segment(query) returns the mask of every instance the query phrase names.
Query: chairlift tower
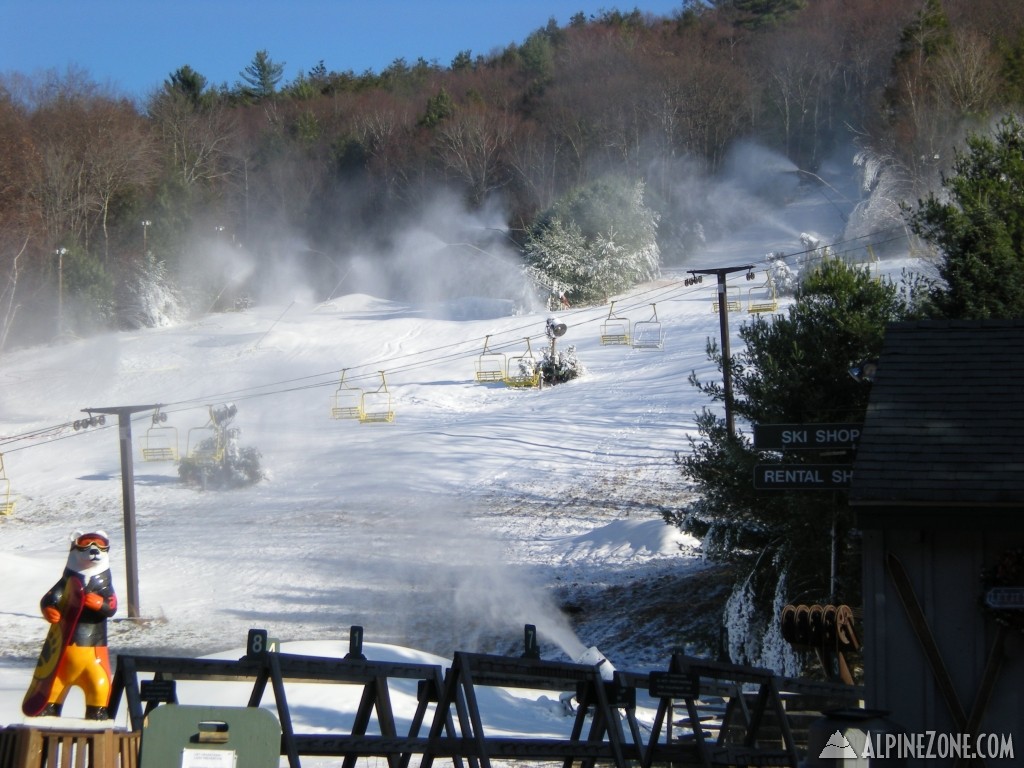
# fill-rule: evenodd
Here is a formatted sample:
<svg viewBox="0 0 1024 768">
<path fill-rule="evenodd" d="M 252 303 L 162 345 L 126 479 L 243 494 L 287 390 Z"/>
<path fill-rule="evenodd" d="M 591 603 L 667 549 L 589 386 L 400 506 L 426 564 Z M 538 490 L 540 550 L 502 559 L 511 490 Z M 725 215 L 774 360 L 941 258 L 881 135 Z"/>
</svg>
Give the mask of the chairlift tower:
<svg viewBox="0 0 1024 768">
<path fill-rule="evenodd" d="M 125 558 L 128 593 L 128 618 L 140 618 L 138 581 L 137 536 L 136 532 L 131 415 L 138 412 L 159 410 L 163 404 L 93 408 L 86 408 L 81 411 L 90 414 L 109 414 L 118 416 L 124 519 Z"/>
<path fill-rule="evenodd" d="M 726 276 L 731 273 L 742 272 L 750 273 L 755 267 L 751 264 L 735 266 L 712 269 L 704 269 L 688 270 L 691 275 L 717 275 L 718 309 L 720 324 L 720 335 L 721 339 L 725 414 L 727 431 L 731 440 L 735 434 L 735 426 L 733 410 L 733 398 L 731 374 L 731 357 L 729 336 Z"/>
</svg>

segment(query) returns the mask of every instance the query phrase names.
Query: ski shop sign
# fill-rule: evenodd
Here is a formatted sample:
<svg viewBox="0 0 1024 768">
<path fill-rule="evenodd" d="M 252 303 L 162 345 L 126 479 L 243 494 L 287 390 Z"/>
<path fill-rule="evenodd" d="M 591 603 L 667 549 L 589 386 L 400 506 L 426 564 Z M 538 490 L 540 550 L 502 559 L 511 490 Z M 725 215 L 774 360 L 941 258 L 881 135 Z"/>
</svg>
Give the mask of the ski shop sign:
<svg viewBox="0 0 1024 768">
<path fill-rule="evenodd" d="M 838 424 L 778 424 L 754 425 L 754 449 L 773 451 L 796 450 L 852 449 L 856 447 L 861 433 L 861 424 L 836 423 Z"/>
<path fill-rule="evenodd" d="M 837 423 L 817 424 L 771 424 L 754 426 L 754 446 L 756 450 L 767 451 L 850 451 L 856 448 L 861 432 L 861 424 Z M 759 490 L 848 490 L 852 480 L 852 464 L 791 464 L 761 464 L 754 467 L 754 489 Z"/>
</svg>

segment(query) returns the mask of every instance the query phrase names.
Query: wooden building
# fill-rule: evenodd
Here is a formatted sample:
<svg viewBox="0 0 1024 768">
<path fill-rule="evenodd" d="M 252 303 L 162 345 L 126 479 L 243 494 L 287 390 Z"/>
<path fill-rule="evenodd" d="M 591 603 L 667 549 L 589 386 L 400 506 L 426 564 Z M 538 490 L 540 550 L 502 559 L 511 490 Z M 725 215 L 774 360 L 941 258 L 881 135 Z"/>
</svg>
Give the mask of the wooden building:
<svg viewBox="0 0 1024 768">
<path fill-rule="evenodd" d="M 865 706 L 884 710 L 909 733 L 933 739 L 933 753 L 951 754 L 954 747 L 939 740 L 972 731 L 1012 738 L 1015 759 L 985 759 L 985 766 L 1024 765 L 1024 529 L 1024 321 L 925 321 L 890 325 L 878 365 L 854 465 L 850 499 L 863 540 Z M 957 761 L 937 758 L 908 763 L 939 768 Z"/>
</svg>

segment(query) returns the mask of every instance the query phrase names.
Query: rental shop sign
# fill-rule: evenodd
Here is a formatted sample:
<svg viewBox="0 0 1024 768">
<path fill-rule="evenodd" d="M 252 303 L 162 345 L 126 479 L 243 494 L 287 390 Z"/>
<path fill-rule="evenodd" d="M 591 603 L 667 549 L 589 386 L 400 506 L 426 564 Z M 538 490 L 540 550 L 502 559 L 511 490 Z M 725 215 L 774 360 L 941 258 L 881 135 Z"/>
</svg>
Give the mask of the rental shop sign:
<svg viewBox="0 0 1024 768">
<path fill-rule="evenodd" d="M 849 452 L 856 448 L 861 432 L 861 424 L 837 423 L 833 424 L 771 424 L 754 426 L 754 446 L 756 450 L 771 451 L 830 451 Z M 849 488 L 852 480 L 852 464 L 846 463 L 813 464 L 809 463 L 778 464 L 757 464 L 754 469 L 754 488 L 758 490 L 841 490 Z"/>
</svg>

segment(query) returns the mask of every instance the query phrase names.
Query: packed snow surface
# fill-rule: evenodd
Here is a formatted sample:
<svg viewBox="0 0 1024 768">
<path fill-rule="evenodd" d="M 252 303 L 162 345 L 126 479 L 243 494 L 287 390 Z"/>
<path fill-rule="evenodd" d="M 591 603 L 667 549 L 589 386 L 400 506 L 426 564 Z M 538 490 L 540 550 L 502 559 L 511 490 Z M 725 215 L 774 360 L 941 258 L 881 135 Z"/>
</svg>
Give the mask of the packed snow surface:
<svg viewBox="0 0 1024 768">
<path fill-rule="evenodd" d="M 455 651 L 520 654 L 524 623 L 538 626 L 544 658 L 571 660 L 598 645 L 619 670 L 662 667 L 672 648 L 687 647 L 688 605 L 640 617 L 639 595 L 651 596 L 707 569 L 695 540 L 664 524 L 660 510 L 679 506 L 689 496 L 673 457 L 695 432 L 695 415 L 708 403 L 686 380 L 692 370 L 707 381 L 718 375 L 705 356 L 706 341 L 720 337 L 714 279 L 686 286 L 682 268 L 616 299 L 615 312 L 635 323 L 657 316 L 664 334 L 663 350 L 599 343 L 609 306 L 571 308 L 557 314 L 569 328 L 556 344 L 575 346 L 586 373 L 571 382 L 539 390 L 476 382 L 474 370 L 484 345 L 510 359 L 547 347 L 546 312 L 496 315 L 493 302 L 460 297 L 427 306 L 353 293 L 319 304 L 288 295 L 245 311 L 210 315 L 171 327 L 116 333 L 5 353 L 0 368 L 0 448 L 15 510 L 0 521 L 7 552 L 0 565 L 5 591 L 0 658 L 0 723 L 22 722 L 20 703 L 46 630 L 37 601 L 61 575 L 72 530 L 102 528 L 112 536 L 111 562 L 122 608 L 109 626 L 111 653 L 240 657 L 249 628 L 264 628 L 291 653 L 344 656 L 350 626 L 363 626 L 369 658 L 450 659 Z M 687 268 L 708 268 L 753 263 L 763 270 L 765 254 L 802 251 L 801 233 L 815 232 L 827 243 L 840 237 L 857 188 L 839 200 L 831 193 L 852 171 L 843 168 L 828 188 L 808 186 L 691 258 Z M 234 403 L 240 445 L 258 449 L 266 479 L 240 490 L 202 490 L 179 483 L 176 463 L 143 461 L 142 448 L 172 436 L 182 456 L 208 431 L 210 406 Z M 140 616 L 130 618 L 118 418 L 108 414 L 105 425 L 74 430 L 84 410 L 157 404 L 168 419 L 154 426 L 150 408 L 131 416 Z M 503 694 L 501 728 L 539 733 L 567 728 L 561 705 L 542 694 Z M 354 710 L 357 701 L 310 685 L 290 696 L 298 731 L 325 727 L 329 710 Z M 358 389 L 395 417 L 389 424 L 333 418 L 331 409 Z M 733 335 L 745 319 L 748 292 L 763 284 L 731 274 L 729 292 L 745 306 L 730 319 Z M 240 703 L 230 686 L 206 687 L 196 703 Z M 73 693 L 64 713 L 74 715 L 82 703 Z M 414 704 L 395 705 L 408 717 Z"/>
</svg>

